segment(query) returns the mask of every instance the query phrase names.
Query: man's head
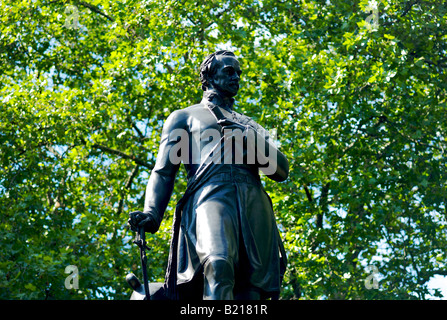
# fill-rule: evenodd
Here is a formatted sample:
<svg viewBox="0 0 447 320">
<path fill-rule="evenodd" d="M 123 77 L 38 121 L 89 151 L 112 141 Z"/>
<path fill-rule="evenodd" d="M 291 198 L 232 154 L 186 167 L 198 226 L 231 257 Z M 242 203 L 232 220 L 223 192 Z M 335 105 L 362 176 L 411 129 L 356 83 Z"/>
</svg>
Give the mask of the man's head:
<svg viewBox="0 0 447 320">
<path fill-rule="evenodd" d="M 241 71 L 239 63 L 234 53 L 226 50 L 221 50 L 209 55 L 203 62 L 200 69 L 200 78 L 202 85 L 202 89 L 206 91 L 211 89 L 215 89 L 226 96 L 232 97 L 236 95 L 239 88 L 239 83 Z"/>
</svg>

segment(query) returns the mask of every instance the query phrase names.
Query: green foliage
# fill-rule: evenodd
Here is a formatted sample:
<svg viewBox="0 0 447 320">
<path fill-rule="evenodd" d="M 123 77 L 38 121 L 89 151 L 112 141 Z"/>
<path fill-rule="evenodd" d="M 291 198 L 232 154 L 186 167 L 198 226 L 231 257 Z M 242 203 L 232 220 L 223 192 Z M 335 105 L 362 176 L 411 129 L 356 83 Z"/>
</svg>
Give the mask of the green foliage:
<svg viewBox="0 0 447 320">
<path fill-rule="evenodd" d="M 216 49 L 231 48 L 239 57 L 244 71 L 236 107 L 269 129 L 276 128 L 281 148 L 290 160 L 290 178 L 281 184 L 265 180 L 266 190 L 271 195 L 289 261 L 281 298 L 287 299 L 423 299 L 439 293 L 428 291 L 427 283 L 433 275 L 445 275 L 447 239 L 446 229 L 447 167 L 446 66 L 447 10 L 442 1 L 377 0 L 378 26 L 369 24 L 375 9 L 366 0 L 234 1 L 86 1 L 1 1 L 0 7 L 0 299 L 129 299 L 130 290 L 123 278 L 130 271 L 140 274 L 138 249 L 132 244 L 133 233 L 127 227 L 127 212 L 143 208 L 145 186 L 156 156 L 163 122 L 171 111 L 199 102 L 202 94 L 197 69 L 205 56 Z M 167 260 L 173 209 L 186 186 L 185 173 L 180 171 L 168 212 L 159 232 L 148 237 L 151 281 L 163 281 Z M 79 290 L 69 290 L 64 287 L 65 266 L 76 265 L 79 271 Z M 379 289 L 367 289 L 364 279 L 371 279 L 369 265 L 378 268 Z"/>
</svg>

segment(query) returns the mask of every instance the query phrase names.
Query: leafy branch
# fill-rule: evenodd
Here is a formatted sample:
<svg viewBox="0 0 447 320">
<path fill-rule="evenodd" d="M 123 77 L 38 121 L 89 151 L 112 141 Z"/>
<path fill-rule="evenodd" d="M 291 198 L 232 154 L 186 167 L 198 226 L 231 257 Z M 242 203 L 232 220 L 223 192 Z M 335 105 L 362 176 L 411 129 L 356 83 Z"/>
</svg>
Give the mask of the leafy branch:
<svg viewBox="0 0 447 320">
<path fill-rule="evenodd" d="M 122 157 L 122 158 L 131 160 L 135 162 L 137 164 L 145 167 L 152 170 L 153 169 L 153 165 L 146 161 L 133 155 L 130 155 L 123 152 L 119 150 L 95 143 L 90 146 L 94 149 L 98 149 L 104 152 Z M 87 143 L 85 139 L 81 138 L 81 142 L 85 145 L 87 145 Z"/>
</svg>

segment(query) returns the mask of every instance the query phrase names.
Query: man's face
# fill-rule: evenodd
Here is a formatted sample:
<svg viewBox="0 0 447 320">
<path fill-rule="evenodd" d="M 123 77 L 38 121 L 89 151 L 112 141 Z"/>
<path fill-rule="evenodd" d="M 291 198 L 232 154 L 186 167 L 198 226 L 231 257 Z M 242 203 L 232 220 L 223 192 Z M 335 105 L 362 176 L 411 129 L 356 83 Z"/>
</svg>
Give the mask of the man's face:
<svg viewBox="0 0 447 320">
<path fill-rule="evenodd" d="M 233 97 L 237 94 L 239 87 L 239 83 L 241 72 L 240 66 L 238 61 L 235 57 L 229 56 L 216 56 L 217 63 L 216 72 L 214 76 L 211 81 L 214 87 L 218 88 L 222 93 L 229 97 Z"/>
</svg>

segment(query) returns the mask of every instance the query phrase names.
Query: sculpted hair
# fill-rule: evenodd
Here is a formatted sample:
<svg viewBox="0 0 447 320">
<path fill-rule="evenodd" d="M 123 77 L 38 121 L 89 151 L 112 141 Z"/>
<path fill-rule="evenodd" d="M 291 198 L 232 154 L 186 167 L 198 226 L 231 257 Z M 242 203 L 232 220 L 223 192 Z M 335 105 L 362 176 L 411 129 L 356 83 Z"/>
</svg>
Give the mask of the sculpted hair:
<svg viewBox="0 0 447 320">
<path fill-rule="evenodd" d="M 224 50 L 219 50 L 207 56 L 200 66 L 200 80 L 202 84 L 202 90 L 205 91 L 209 88 L 210 84 L 209 83 L 209 79 L 215 74 L 216 70 L 216 57 L 219 56 L 231 56 L 236 57 L 234 53 L 230 51 Z"/>
</svg>

